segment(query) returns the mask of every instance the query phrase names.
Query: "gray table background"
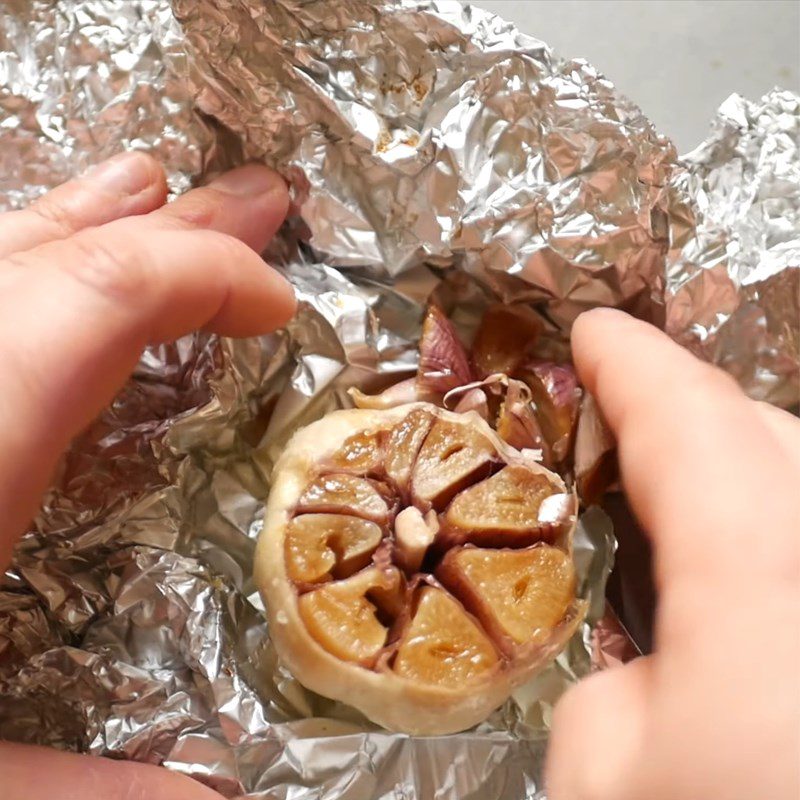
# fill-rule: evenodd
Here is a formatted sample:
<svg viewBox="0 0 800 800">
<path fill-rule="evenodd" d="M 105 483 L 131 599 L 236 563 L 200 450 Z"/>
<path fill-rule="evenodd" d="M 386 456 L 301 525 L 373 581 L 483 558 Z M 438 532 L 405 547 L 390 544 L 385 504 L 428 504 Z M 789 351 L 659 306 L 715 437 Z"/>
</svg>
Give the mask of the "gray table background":
<svg viewBox="0 0 800 800">
<path fill-rule="evenodd" d="M 800 0 L 478 0 L 474 3 L 516 23 L 521 30 L 546 42 L 562 57 L 585 57 L 640 106 L 661 132 L 671 137 L 682 154 L 693 148 L 705 137 L 710 120 L 719 104 L 734 91 L 754 100 L 775 86 L 800 92 Z"/>
</svg>

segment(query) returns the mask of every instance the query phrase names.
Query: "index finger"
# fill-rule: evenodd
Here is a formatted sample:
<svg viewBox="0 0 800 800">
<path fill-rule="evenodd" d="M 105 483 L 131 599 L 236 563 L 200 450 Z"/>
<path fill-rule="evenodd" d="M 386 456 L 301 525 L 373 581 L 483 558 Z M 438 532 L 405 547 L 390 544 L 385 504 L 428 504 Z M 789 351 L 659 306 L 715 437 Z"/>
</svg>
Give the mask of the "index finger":
<svg viewBox="0 0 800 800">
<path fill-rule="evenodd" d="M 633 509 L 654 540 L 660 582 L 694 575 L 706 581 L 723 574 L 741 581 L 754 574 L 797 576 L 799 557 L 796 537 L 799 521 L 795 467 L 775 437 L 775 430 L 728 375 L 694 357 L 657 329 L 611 308 L 589 311 L 576 321 L 572 336 L 575 363 L 583 384 L 595 395 L 618 440 L 622 478 Z"/>
<path fill-rule="evenodd" d="M 125 152 L 102 163 L 85 175 L 56 188 L 23 210 L 13 211 L 0 215 L 0 258 L 27 250 L 47 242 L 64 239 L 86 228 L 102 225 L 123 217 L 149 213 L 165 203 L 168 192 L 165 174 L 161 166 L 151 157 L 141 152 Z"/>
<path fill-rule="evenodd" d="M 203 325 L 230 337 L 260 335 L 284 325 L 295 311 L 294 291 L 247 243 L 260 248 L 285 213 L 288 199 L 285 186 L 276 194 L 275 175 L 265 168 L 252 167 L 232 173 L 206 189 L 191 191 L 170 209 L 86 230 L 64 240 L 43 245 L 0 262 L 0 364 L 7 379 L 0 397 L 0 510 L 4 524 L 0 537 L 0 568 L 10 555 L 14 535 L 23 529 L 38 501 L 62 449 L 108 403 L 129 374 L 147 343 L 174 339 Z"/>
</svg>

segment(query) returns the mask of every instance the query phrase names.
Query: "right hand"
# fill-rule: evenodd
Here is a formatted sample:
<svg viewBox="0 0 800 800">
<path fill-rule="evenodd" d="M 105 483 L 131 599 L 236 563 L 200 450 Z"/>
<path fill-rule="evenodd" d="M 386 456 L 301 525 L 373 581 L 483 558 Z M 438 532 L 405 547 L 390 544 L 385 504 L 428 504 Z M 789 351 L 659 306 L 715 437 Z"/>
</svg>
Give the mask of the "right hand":
<svg viewBox="0 0 800 800">
<path fill-rule="evenodd" d="M 729 376 L 693 357 L 654 328 L 617 311 L 591 311 L 578 319 L 573 330 L 573 354 L 582 383 L 594 394 L 617 437 L 624 488 L 635 513 L 653 540 L 658 597 L 655 654 L 592 676 L 567 693 L 556 709 L 547 772 L 548 800 L 798 800 L 800 796 L 800 422 L 790 414 L 747 398 Z"/>
</svg>

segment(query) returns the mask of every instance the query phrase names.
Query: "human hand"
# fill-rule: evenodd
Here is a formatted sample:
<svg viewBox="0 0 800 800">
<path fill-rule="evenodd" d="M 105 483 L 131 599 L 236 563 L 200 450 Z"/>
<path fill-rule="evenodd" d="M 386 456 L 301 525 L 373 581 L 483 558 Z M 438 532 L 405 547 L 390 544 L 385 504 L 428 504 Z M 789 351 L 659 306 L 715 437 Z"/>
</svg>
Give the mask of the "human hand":
<svg viewBox="0 0 800 800">
<path fill-rule="evenodd" d="M 632 508 L 653 540 L 658 598 L 655 654 L 593 676 L 570 691 L 556 707 L 547 772 L 549 800 L 796 800 L 800 795 L 800 435 L 800 421 L 783 411 L 748 399 L 726 374 L 697 360 L 657 330 L 614 310 L 597 310 L 580 317 L 573 330 L 573 351 L 580 380 L 595 395 L 618 439 L 623 484 Z"/>
<path fill-rule="evenodd" d="M 132 153 L 116 157 L 82 179 L 59 188 L 26 210 L 0 215 L 0 358 L 6 382 L 0 397 L 0 512 L 5 526 L 0 530 L 0 569 L 8 565 L 15 540 L 31 519 L 63 450 L 112 398 L 127 378 L 146 344 L 171 340 L 202 326 L 228 336 L 261 335 L 284 325 L 295 312 L 293 289 L 258 256 L 281 224 L 288 209 L 288 194 L 282 178 L 264 167 L 248 166 L 224 175 L 208 187 L 192 191 L 167 206 L 164 171 L 147 155 Z M 0 778 L 3 800 L 70 800 L 87 797 L 114 800 L 220 800 L 217 794 L 186 778 L 152 766 L 104 760 L 0 742 Z"/>
</svg>

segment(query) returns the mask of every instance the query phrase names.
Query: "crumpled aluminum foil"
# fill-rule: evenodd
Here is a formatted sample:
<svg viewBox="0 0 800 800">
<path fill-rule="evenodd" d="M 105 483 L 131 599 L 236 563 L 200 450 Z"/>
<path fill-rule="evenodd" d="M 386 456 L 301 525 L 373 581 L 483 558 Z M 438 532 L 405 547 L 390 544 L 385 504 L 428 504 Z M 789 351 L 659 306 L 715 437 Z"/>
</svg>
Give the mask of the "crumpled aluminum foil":
<svg viewBox="0 0 800 800">
<path fill-rule="evenodd" d="M 185 60 L 180 29 L 167 3 L 160 0 L 65 2 L 54 0 L 4 0 L 0 8 L 0 115 L 3 147 L 0 151 L 0 206 L 17 208 L 77 173 L 124 148 L 147 149 L 167 165 L 171 189 L 178 194 L 191 186 L 191 180 L 219 152 L 213 125 L 195 112 L 185 83 L 179 77 L 180 62 Z"/>
<path fill-rule="evenodd" d="M 675 152 L 637 108 L 586 62 L 555 59 L 547 46 L 487 12 L 455 2 L 353 0 L 263 3 L 252 0 L 174 0 L 175 11 L 186 33 L 195 69 L 191 77 L 201 107 L 244 137 L 248 155 L 271 161 L 291 174 L 304 227 L 300 237 L 316 258 L 355 275 L 387 280 L 420 268 L 460 268 L 504 298 L 539 300 L 558 323 L 568 324 L 580 310 L 602 303 L 636 307 L 662 297 L 663 258 L 668 245 L 666 185 L 674 167 Z"/>
<path fill-rule="evenodd" d="M 733 94 L 721 107 L 708 140 L 682 159 L 687 169 L 674 180 L 673 223 L 673 248 L 667 263 L 666 300 L 667 331 L 685 346 L 731 373 L 753 397 L 787 407 L 800 403 L 800 95 L 775 89 L 755 103 Z"/>
<path fill-rule="evenodd" d="M 613 559 L 613 531 L 602 512 L 584 514 L 575 544 L 584 593 L 590 596 L 592 622 L 550 669 L 474 732 L 419 740 L 378 731 L 354 712 L 303 690 L 275 657 L 251 578 L 251 560 L 269 480 L 265 469 L 294 429 L 342 404 L 349 385 L 376 388 L 414 371 L 421 310 L 433 292 L 465 331 L 475 324 L 489 296 L 533 301 L 564 330 L 581 308 L 612 303 L 647 315 L 664 299 L 672 184 L 683 175 L 672 148 L 607 80 L 584 62 L 561 62 L 546 47 L 490 14 L 452 2 L 334 0 L 91 0 L 5 0 L 0 34 L 0 205 L 15 208 L 122 146 L 151 149 L 165 161 L 175 193 L 248 156 L 268 160 L 291 179 L 296 211 L 269 254 L 297 288 L 302 311 L 286 332 L 236 343 L 201 334 L 146 351 L 128 387 L 65 457 L 57 480 L 0 587 L 0 734 L 9 738 L 158 763 L 198 778 L 227 796 L 263 800 L 497 800 L 542 799 L 542 758 L 552 703 L 579 675 L 631 657 L 630 643 L 605 609 L 602 589 Z"/>
</svg>

